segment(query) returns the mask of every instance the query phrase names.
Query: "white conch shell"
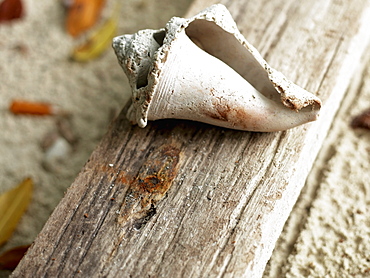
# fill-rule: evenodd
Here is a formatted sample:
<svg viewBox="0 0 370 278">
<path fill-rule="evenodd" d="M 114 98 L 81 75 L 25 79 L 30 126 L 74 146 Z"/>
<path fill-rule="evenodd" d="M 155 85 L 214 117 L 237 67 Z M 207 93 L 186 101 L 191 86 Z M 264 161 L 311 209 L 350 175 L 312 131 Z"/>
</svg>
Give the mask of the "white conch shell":
<svg viewBox="0 0 370 278">
<path fill-rule="evenodd" d="M 218 4 L 210 7 L 189 19 L 174 17 L 167 23 L 166 29 L 154 30 L 142 30 L 135 34 L 116 37 L 112 43 L 119 61 L 129 80 L 133 94 L 133 102 L 127 114 L 129 120 L 144 128 L 149 120 L 170 118 L 194 120 L 228 128 L 243 130 L 266 132 L 284 130 L 316 120 L 322 103 L 317 97 L 289 81 L 285 76 L 270 67 L 257 51 L 241 34 L 227 9 L 222 5 Z"/>
</svg>

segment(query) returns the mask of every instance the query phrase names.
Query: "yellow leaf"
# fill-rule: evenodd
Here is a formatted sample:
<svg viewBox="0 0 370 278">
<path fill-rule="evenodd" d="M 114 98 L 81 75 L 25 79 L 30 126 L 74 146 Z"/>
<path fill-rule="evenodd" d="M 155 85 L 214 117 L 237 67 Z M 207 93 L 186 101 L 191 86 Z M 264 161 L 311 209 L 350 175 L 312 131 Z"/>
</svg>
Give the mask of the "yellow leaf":
<svg viewBox="0 0 370 278">
<path fill-rule="evenodd" d="M 29 177 L 22 182 L 15 188 L 8 191 L 0 195 L 0 246 L 4 243 L 9 239 L 17 225 L 21 217 L 27 208 L 29 203 L 31 199 L 33 187 L 33 182 Z"/>
<path fill-rule="evenodd" d="M 100 29 L 99 29 L 82 45 L 78 47 L 73 51 L 72 58 L 73 60 L 81 62 L 86 62 L 95 58 L 101 55 L 111 44 L 112 39 L 116 34 L 118 22 L 118 12 L 109 18 Z M 115 11 L 119 11 L 119 9 L 115 9 Z"/>
</svg>

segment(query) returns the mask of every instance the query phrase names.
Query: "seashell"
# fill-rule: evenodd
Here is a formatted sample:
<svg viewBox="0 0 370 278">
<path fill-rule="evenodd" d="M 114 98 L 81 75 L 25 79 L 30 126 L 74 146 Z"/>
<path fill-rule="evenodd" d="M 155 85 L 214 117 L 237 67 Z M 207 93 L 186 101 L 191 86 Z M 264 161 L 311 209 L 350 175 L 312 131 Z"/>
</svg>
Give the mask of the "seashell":
<svg viewBox="0 0 370 278">
<path fill-rule="evenodd" d="M 155 30 L 142 30 L 132 35 L 125 35 L 114 38 L 113 47 L 121 66 L 128 77 L 132 92 L 132 104 L 128 111 L 127 116 L 132 123 L 145 127 L 148 120 L 171 118 L 193 120 L 232 129 L 265 132 L 285 130 L 317 119 L 321 104 L 320 99 L 291 82 L 281 73 L 271 68 L 258 52 L 241 34 L 227 9 L 220 3 L 206 9 L 189 19 L 174 17 L 168 22 L 165 29 Z"/>
</svg>

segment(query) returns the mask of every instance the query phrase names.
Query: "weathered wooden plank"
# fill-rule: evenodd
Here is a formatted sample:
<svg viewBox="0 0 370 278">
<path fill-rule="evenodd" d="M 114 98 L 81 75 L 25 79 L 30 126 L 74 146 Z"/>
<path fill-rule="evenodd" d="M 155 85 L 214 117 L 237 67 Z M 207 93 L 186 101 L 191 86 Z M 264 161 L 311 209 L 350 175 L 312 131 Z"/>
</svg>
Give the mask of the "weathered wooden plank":
<svg viewBox="0 0 370 278">
<path fill-rule="evenodd" d="M 297 198 L 363 51 L 368 43 L 370 35 L 365 28 L 370 25 L 369 1 L 267 1 L 223 1 L 233 15 L 246 38 L 258 48 L 272 66 L 280 70 L 290 79 L 321 97 L 324 103 L 322 114 L 317 122 L 283 132 L 269 133 L 257 133 L 233 131 L 192 122 L 169 120 L 150 123 L 146 129 L 132 127 L 121 113 L 74 182 L 25 257 L 14 272 L 13 277 L 71 276 L 80 273 L 84 276 L 101 277 L 260 277 L 285 221 Z"/>
</svg>

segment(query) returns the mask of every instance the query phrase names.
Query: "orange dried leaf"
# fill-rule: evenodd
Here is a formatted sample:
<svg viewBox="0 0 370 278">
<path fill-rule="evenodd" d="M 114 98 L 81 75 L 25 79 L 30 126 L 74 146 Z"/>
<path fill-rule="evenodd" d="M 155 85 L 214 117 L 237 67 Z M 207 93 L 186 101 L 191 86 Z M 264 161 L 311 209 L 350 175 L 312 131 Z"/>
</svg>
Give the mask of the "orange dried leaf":
<svg viewBox="0 0 370 278">
<path fill-rule="evenodd" d="M 26 245 L 24 246 L 19 246 L 9 250 L 0 255 L 0 270 L 14 270 L 27 251 L 30 246 L 31 245 Z"/>
<path fill-rule="evenodd" d="M 21 100 L 13 100 L 9 108 L 12 113 L 15 114 L 23 114 L 44 115 L 48 115 L 55 114 L 55 110 L 51 104 L 39 102 L 33 102 Z"/>
<path fill-rule="evenodd" d="M 0 3 L 0 22 L 5 21 L 10 21 L 16 19 L 21 18 L 23 14 L 23 5 L 21 1 L 22 0 L 5 0 Z"/>
<path fill-rule="evenodd" d="M 72 5 L 68 10 L 66 25 L 67 32 L 74 37 L 79 35 L 94 25 L 98 19 L 101 13 L 101 11 L 105 3 L 105 0 L 74 0 Z"/>
<path fill-rule="evenodd" d="M 31 199 L 33 188 L 33 182 L 31 178 L 27 178 L 16 187 L 0 195 L 0 245 L 6 242 L 10 237 L 18 224 L 20 219 L 26 210 Z"/>
</svg>

